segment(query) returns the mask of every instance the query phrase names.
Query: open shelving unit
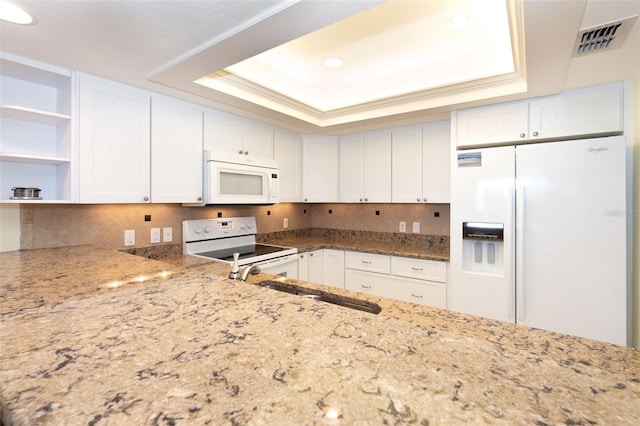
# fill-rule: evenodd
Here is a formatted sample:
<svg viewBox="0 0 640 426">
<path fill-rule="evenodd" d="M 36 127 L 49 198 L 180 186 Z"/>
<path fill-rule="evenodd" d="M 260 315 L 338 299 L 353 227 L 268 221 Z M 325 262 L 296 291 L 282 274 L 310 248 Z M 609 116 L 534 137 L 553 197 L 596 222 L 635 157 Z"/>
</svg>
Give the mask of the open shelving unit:
<svg viewBox="0 0 640 426">
<path fill-rule="evenodd" d="M 74 159 L 73 94 L 73 80 L 71 71 L 0 52 L 0 203 L 68 203 L 74 200 L 73 180 L 75 169 Z M 13 187 L 40 187 L 42 200 L 10 200 Z"/>
</svg>

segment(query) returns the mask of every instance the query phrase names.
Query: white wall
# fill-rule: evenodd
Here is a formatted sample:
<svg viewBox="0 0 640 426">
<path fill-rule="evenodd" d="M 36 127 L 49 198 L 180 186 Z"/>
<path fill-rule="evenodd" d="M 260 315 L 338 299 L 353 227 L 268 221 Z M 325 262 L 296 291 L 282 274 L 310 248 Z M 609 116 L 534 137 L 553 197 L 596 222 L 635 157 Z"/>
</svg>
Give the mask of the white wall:
<svg viewBox="0 0 640 426">
<path fill-rule="evenodd" d="M 17 204 L 0 204 L 0 251 L 11 251 L 20 249 L 20 206 Z"/>
</svg>

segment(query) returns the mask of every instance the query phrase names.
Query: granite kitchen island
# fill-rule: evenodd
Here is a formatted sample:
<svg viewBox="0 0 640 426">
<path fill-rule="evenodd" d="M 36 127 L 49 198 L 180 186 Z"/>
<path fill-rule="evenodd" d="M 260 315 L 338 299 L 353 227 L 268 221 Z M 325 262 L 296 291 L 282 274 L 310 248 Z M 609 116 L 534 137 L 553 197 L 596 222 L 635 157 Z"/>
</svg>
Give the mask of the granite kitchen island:
<svg viewBox="0 0 640 426">
<path fill-rule="evenodd" d="M 0 253 L 0 396 L 3 424 L 80 424 L 103 425 L 140 424 L 520 424 L 636 424 L 640 415 L 640 351 L 386 299 L 357 295 L 383 307 L 378 316 L 226 279 L 228 266 L 186 258 L 177 262 L 151 260 L 111 250 L 87 246 Z M 340 295 L 355 295 L 344 290 L 330 289 Z M 252 276 L 254 282 L 268 277 Z"/>
</svg>

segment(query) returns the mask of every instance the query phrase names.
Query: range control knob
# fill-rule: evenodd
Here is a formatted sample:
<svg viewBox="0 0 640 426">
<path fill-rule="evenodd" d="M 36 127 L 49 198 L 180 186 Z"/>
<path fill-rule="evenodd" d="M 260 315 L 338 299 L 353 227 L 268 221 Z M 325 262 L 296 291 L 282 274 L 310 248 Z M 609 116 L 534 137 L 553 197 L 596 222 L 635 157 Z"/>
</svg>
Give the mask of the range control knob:
<svg viewBox="0 0 640 426">
<path fill-rule="evenodd" d="M 204 229 L 205 234 L 206 233 L 210 233 L 212 231 L 212 227 L 210 225 L 206 225 Z"/>
<path fill-rule="evenodd" d="M 194 232 L 197 234 L 201 234 L 203 230 L 202 226 L 198 225 L 197 224 L 194 228 Z"/>
<path fill-rule="evenodd" d="M 252 224 L 248 224 L 247 227 L 249 229 L 253 229 L 253 225 Z"/>
</svg>

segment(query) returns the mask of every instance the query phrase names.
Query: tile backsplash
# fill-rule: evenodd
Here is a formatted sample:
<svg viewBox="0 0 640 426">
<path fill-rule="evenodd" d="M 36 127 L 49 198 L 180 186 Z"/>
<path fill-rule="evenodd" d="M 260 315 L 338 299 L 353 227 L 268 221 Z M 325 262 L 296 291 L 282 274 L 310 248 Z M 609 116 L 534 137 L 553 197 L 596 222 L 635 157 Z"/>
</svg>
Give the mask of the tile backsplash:
<svg viewBox="0 0 640 426">
<path fill-rule="evenodd" d="M 407 222 L 407 232 L 411 234 L 413 222 L 420 222 L 420 234 L 444 236 L 449 236 L 449 204 L 317 204 L 282 203 L 269 206 L 225 206 L 185 207 L 175 204 L 46 205 L 22 204 L 20 213 L 21 239 L 21 249 L 56 247 L 86 244 L 115 248 L 124 248 L 124 230 L 135 230 L 136 246 L 150 246 L 150 228 L 172 227 L 173 243 L 182 243 L 182 220 L 244 216 L 256 216 L 259 233 L 283 231 L 283 219 L 288 218 L 288 229 L 327 228 L 346 230 L 385 232 L 398 232 L 399 221 Z M 151 221 L 145 221 L 145 215 L 151 215 Z"/>
</svg>

